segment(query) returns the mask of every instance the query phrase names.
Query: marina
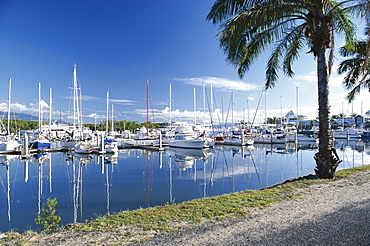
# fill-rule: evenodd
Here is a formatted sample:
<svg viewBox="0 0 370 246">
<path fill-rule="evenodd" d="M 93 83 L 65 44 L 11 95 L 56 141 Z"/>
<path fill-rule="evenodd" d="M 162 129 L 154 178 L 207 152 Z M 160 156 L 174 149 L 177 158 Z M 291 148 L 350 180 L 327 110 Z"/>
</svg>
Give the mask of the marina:
<svg viewBox="0 0 370 246">
<path fill-rule="evenodd" d="M 216 144 L 213 148 L 194 149 L 174 148 L 167 147 L 162 151 L 139 148 L 121 148 L 115 153 L 97 154 L 79 154 L 64 148 L 60 148 L 60 142 L 52 142 L 52 148 L 33 153 L 28 158 L 22 159 L 20 155 L 0 154 L 0 210 L 0 232 L 12 230 L 20 232 L 31 229 L 36 230 L 41 229 L 33 222 L 48 198 L 57 198 L 59 205 L 59 214 L 62 218 L 62 224 L 81 222 L 105 215 L 113 214 L 122 211 L 182 202 L 198 198 L 213 196 L 250 189 L 259 189 L 271 186 L 289 179 L 314 173 L 315 162 L 313 156 L 317 151 L 317 143 L 256 144 L 245 146 L 236 146 Z M 370 160 L 370 147 L 368 142 L 359 140 L 335 140 L 335 147 L 342 160 L 338 170 L 367 164 Z"/>
</svg>

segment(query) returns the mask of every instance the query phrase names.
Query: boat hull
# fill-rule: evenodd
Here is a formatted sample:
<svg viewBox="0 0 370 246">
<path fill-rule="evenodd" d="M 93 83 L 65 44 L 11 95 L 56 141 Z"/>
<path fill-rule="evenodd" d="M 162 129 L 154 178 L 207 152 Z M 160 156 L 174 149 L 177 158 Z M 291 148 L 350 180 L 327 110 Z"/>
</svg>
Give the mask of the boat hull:
<svg viewBox="0 0 370 246">
<path fill-rule="evenodd" d="M 263 143 L 273 144 L 286 143 L 286 139 L 284 138 L 280 138 L 268 136 L 256 136 L 254 140 L 254 143 L 260 143 L 265 144 Z"/>
<path fill-rule="evenodd" d="M 20 146 L 20 144 L 15 140 L 8 140 L 10 141 L 1 142 L 0 145 L 0 151 L 12 151 L 17 150 Z"/>
<path fill-rule="evenodd" d="M 30 144 L 30 148 L 35 149 L 41 149 L 50 148 L 50 144 L 51 146 L 50 142 L 42 142 L 36 141 Z"/>
<path fill-rule="evenodd" d="M 173 140 L 168 143 L 169 147 L 178 148 L 183 148 L 196 149 L 200 149 L 204 148 L 205 144 L 206 141 L 202 140 Z"/>
</svg>

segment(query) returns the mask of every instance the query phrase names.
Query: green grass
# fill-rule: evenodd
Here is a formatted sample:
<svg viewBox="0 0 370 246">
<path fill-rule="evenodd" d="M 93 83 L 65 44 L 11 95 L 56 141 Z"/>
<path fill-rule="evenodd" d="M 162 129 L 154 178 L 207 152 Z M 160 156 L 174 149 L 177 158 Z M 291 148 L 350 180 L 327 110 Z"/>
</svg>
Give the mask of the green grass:
<svg viewBox="0 0 370 246">
<path fill-rule="evenodd" d="M 177 230 L 172 221 L 182 222 L 199 223 L 206 219 L 216 220 L 220 220 L 237 216 L 242 216 L 248 214 L 248 208 L 257 207 L 262 208 L 278 201 L 294 199 L 296 196 L 294 192 L 296 188 L 303 187 L 313 183 L 328 182 L 331 180 L 321 179 L 302 179 L 294 179 L 273 187 L 260 190 L 248 190 L 219 196 L 193 200 L 177 204 L 149 208 L 122 212 L 114 215 L 98 218 L 90 223 L 74 226 L 72 230 L 83 231 L 99 231 L 110 230 L 125 225 L 136 225 L 141 227 L 146 230 L 158 230 L 167 232 Z M 370 165 L 337 171 L 337 177 L 343 177 L 358 172 L 370 170 Z"/>
<path fill-rule="evenodd" d="M 199 223 L 206 219 L 220 220 L 226 218 L 245 215 L 248 213 L 246 208 L 251 207 L 264 207 L 276 201 L 287 200 L 294 198 L 293 192 L 295 188 L 307 185 L 308 182 L 302 181 L 292 182 L 289 184 L 279 185 L 275 187 L 261 190 L 250 190 L 213 197 L 198 199 L 177 204 L 123 212 L 113 215 L 99 218 L 87 224 L 80 224 L 73 227 L 72 230 L 83 231 L 99 231 L 110 230 L 125 225 L 137 225 L 147 230 L 158 230 L 167 232 L 179 229 L 175 227 L 170 223 L 176 221 L 180 222 L 184 221 L 192 223 Z"/>
<path fill-rule="evenodd" d="M 365 166 L 361 166 L 348 169 L 344 169 L 336 172 L 336 176 L 339 177 L 344 177 L 355 173 L 364 172 L 370 170 L 370 165 L 363 165 Z"/>
</svg>

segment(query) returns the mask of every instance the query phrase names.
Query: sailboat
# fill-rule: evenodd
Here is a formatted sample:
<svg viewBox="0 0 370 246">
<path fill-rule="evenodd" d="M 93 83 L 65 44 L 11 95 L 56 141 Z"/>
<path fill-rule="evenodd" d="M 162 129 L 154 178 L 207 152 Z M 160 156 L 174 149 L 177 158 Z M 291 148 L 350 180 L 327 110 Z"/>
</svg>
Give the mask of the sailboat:
<svg viewBox="0 0 370 246">
<path fill-rule="evenodd" d="M 73 122 L 72 127 L 69 132 L 68 130 L 67 132 L 69 136 L 61 141 L 61 146 L 67 148 L 73 148 L 78 142 L 78 140 L 80 140 L 82 136 L 81 132 L 82 130 L 80 114 L 80 105 L 79 101 L 80 101 L 77 84 L 77 66 L 78 65 L 74 64 L 73 77 L 73 88 L 72 86 L 73 94 Z"/>
<path fill-rule="evenodd" d="M 75 153 L 80 154 L 89 154 L 93 152 L 94 148 L 94 146 L 90 143 L 92 142 L 86 141 L 79 141 L 74 145 L 74 149 Z"/>
<path fill-rule="evenodd" d="M 21 146 L 19 142 L 14 139 L 14 137 L 11 137 L 10 134 L 10 107 L 11 89 L 11 84 L 12 80 L 10 77 L 9 81 L 8 94 L 8 114 L 7 124 L 6 135 L 1 137 L 0 140 L 0 151 L 12 151 L 16 150 Z"/>
<path fill-rule="evenodd" d="M 285 144 L 286 142 L 286 135 L 284 132 L 278 131 L 275 129 L 273 128 L 271 129 L 270 130 L 266 123 L 261 129 L 261 133 L 254 137 L 254 143 L 271 144 Z M 265 116 L 266 122 L 267 124 L 267 118 L 266 111 L 267 113 L 266 104 L 267 106 L 266 97 L 266 91 L 264 88 L 265 104 Z"/>
<path fill-rule="evenodd" d="M 108 127 L 109 113 L 109 92 L 108 90 L 106 97 L 106 138 L 104 138 L 103 143 L 101 143 L 102 148 L 98 151 L 105 153 L 111 153 L 113 154 L 118 152 L 118 144 L 116 140 L 111 138 L 107 138 L 108 136 L 109 131 Z M 112 109 L 112 132 L 113 130 L 113 107 Z"/>
<path fill-rule="evenodd" d="M 138 134 L 133 137 L 134 138 L 127 141 L 125 141 L 124 145 L 125 147 L 134 146 L 139 146 L 144 148 L 148 148 L 159 145 L 160 144 L 159 137 L 160 132 L 155 129 L 153 129 L 149 130 L 148 121 L 149 123 L 149 82 L 150 81 L 146 80 L 146 127 L 141 127 Z"/>
<path fill-rule="evenodd" d="M 39 121 L 39 126 L 38 135 L 36 138 L 36 139 L 30 141 L 30 146 L 28 147 L 35 149 L 41 149 L 50 148 L 51 143 L 50 142 L 43 134 L 42 129 L 42 117 L 41 96 L 41 83 L 39 83 L 39 98 L 38 102 L 39 108 L 38 107 L 39 113 L 38 117 Z"/>
<path fill-rule="evenodd" d="M 225 135 L 219 136 L 215 139 L 221 144 L 228 145 L 242 146 L 249 145 L 253 145 L 254 143 L 254 138 L 250 134 L 246 134 L 246 132 L 243 125 L 243 129 L 239 129 L 234 126 L 234 94 L 232 91 L 231 96 L 231 102 L 232 110 L 231 108 L 232 127 L 231 131 Z"/>
</svg>

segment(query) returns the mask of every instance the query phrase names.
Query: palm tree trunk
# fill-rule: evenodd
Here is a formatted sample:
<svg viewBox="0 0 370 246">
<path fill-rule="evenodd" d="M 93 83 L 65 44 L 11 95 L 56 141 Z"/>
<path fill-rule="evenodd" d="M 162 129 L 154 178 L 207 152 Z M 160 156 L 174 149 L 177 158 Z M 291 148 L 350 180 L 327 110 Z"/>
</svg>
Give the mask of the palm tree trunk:
<svg viewBox="0 0 370 246">
<path fill-rule="evenodd" d="M 333 147 L 333 141 L 330 130 L 330 121 L 329 116 L 330 112 L 329 101 L 329 88 L 328 81 L 329 83 L 328 69 L 326 60 L 325 49 L 322 49 L 319 53 L 317 57 L 317 65 L 318 87 L 319 118 L 319 131 L 318 135 L 319 139 L 319 152 L 315 154 L 314 158 L 316 162 L 316 166 L 315 170 L 316 174 L 319 178 L 334 178 L 336 169 L 341 161 L 336 153 L 335 149 Z"/>
</svg>

